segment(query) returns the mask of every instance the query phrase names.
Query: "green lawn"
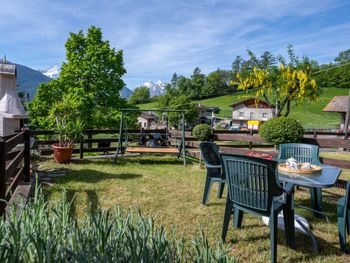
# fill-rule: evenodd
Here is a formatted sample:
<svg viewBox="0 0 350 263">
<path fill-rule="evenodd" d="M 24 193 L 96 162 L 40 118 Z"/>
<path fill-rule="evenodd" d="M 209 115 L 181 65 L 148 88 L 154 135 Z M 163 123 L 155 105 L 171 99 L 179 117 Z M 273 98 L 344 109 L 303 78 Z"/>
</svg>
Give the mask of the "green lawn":
<svg viewBox="0 0 350 263">
<path fill-rule="evenodd" d="M 73 213 L 78 217 L 86 213 L 89 208 L 96 209 L 98 206 L 108 208 L 118 205 L 125 208 L 139 207 L 145 216 L 155 216 L 157 224 L 163 224 L 169 231 L 171 224 L 176 228 L 177 234 L 189 239 L 198 231 L 198 224 L 202 225 L 211 244 L 220 239 L 225 203 L 225 199 L 216 199 L 216 187 L 214 186 L 207 206 L 201 205 L 205 176 L 205 169 L 199 167 L 198 163 L 193 163 L 184 168 L 181 161 L 171 156 L 164 157 L 152 156 L 135 157 L 121 157 L 117 165 L 113 165 L 112 160 L 108 159 L 75 161 L 67 165 L 59 165 L 50 160 L 42 163 L 41 170 L 56 168 L 63 168 L 68 172 L 66 176 L 54 178 L 52 186 L 45 186 L 44 191 L 49 200 L 57 200 L 62 198 L 62 191 L 66 188 L 69 199 L 73 200 Z M 324 205 L 332 224 L 327 224 L 325 220 L 316 218 L 309 212 L 304 210 L 297 210 L 297 213 L 304 215 L 310 222 L 319 245 L 320 252 L 319 256 L 312 252 L 310 240 L 303 235 L 297 234 L 297 247 L 295 251 L 286 247 L 283 232 L 279 231 L 278 236 L 278 262 L 349 262 L 349 257 L 338 250 L 338 241 L 336 219 L 336 208 L 335 201 L 343 191 L 331 189 L 324 191 Z M 269 228 L 263 225 L 261 218 L 249 215 L 245 215 L 242 230 L 236 230 L 230 225 L 227 245 L 231 246 L 231 254 L 237 256 L 239 262 L 270 262 L 270 251 Z M 307 205 L 309 200 L 309 193 L 305 190 L 301 189 L 296 192 L 296 202 Z M 342 178 L 350 179 L 350 171 L 343 171 Z"/>
<path fill-rule="evenodd" d="M 149 102 L 151 103 L 139 104 L 138 103 L 137 107 L 143 110 L 146 109 L 157 109 L 157 102 Z"/>
<path fill-rule="evenodd" d="M 304 127 L 308 129 L 313 128 L 335 128 L 339 126 L 340 120 L 338 113 L 327 113 L 322 111 L 323 109 L 330 101 L 334 96 L 344 95 L 348 95 L 349 90 L 345 89 L 333 88 L 327 88 L 329 89 L 324 89 L 318 100 L 312 102 L 308 102 L 301 106 L 294 105 L 291 110 L 290 116 L 300 120 Z M 221 109 L 220 113 L 217 115 L 220 117 L 230 118 L 232 113 L 232 108 L 229 106 L 235 102 L 236 102 L 252 95 L 251 93 L 245 93 L 237 95 L 229 95 L 208 99 L 195 101 L 201 103 L 207 106 L 218 107 Z M 142 109 L 148 108 L 152 108 L 156 107 L 156 103 L 151 103 L 147 104 L 143 104 L 137 105 Z"/>
</svg>

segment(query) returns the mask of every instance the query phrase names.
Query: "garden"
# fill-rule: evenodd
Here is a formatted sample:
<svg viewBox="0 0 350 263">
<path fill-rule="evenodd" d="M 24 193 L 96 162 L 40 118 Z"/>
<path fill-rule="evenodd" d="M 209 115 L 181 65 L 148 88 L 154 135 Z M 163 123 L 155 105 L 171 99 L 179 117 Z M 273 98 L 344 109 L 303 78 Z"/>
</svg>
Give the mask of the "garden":
<svg viewBox="0 0 350 263">
<path fill-rule="evenodd" d="M 63 167 L 57 164 L 51 159 L 40 162 L 40 170 L 39 175 L 42 181 L 42 187 L 45 198 L 52 204 L 66 198 L 71 204 L 71 212 L 74 218 L 80 219 L 90 212 L 96 212 L 100 208 L 113 210 L 116 206 L 121 208 L 124 212 L 131 211 L 135 212 L 140 211 L 145 218 L 153 217 L 157 226 L 163 225 L 169 237 L 174 229 L 177 238 L 185 238 L 185 249 L 191 250 L 191 239 L 198 235 L 201 228 L 208 239 L 210 246 L 214 247 L 220 240 L 226 198 L 216 199 L 216 186 L 212 189 L 207 206 L 201 203 L 203 193 L 206 170 L 199 166 L 197 162 L 191 162 L 185 169 L 182 165 L 182 161 L 170 156 L 139 156 L 137 157 L 122 157 L 116 166 L 111 159 L 91 159 L 73 162 Z M 310 222 L 319 246 L 319 256 L 313 251 L 310 239 L 305 235 L 298 233 L 296 240 L 296 251 L 286 247 L 283 231 L 278 232 L 278 262 L 304 261 L 317 262 L 321 261 L 330 262 L 348 262 L 348 256 L 339 250 L 336 211 L 336 200 L 345 193 L 342 190 L 331 188 L 323 191 L 324 208 L 331 223 L 322 218 L 314 217 L 312 213 L 303 209 L 297 209 L 296 213 L 305 216 Z M 223 244 L 227 249 L 229 255 L 239 261 L 267 262 L 270 258 L 269 228 L 263 224 L 261 217 L 247 215 L 244 219 L 242 230 L 235 229 L 230 225 L 227 237 L 227 242 Z M 307 189 L 301 188 L 296 191 L 295 202 L 308 206 L 310 201 Z M 350 171 L 344 170 L 341 175 L 341 179 L 350 179 Z M 350 158 L 345 153 L 341 158 Z M 227 193 L 225 189 L 224 198 Z"/>
</svg>

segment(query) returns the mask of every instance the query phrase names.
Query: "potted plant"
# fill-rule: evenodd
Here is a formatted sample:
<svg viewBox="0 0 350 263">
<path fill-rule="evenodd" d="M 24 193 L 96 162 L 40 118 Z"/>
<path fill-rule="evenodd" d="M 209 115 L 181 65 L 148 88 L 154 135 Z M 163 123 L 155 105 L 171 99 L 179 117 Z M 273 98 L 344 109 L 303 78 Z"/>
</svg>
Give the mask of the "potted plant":
<svg viewBox="0 0 350 263">
<path fill-rule="evenodd" d="M 54 156 L 55 160 L 59 163 L 65 163 L 70 162 L 73 151 L 74 146 L 74 142 L 79 141 L 84 136 L 83 131 L 84 127 L 83 123 L 77 116 L 73 107 L 74 103 L 70 99 L 64 98 L 61 102 L 55 103 L 52 109 L 51 114 L 55 120 L 55 130 L 59 137 L 59 141 L 58 144 L 53 144 L 52 147 L 54 152 Z"/>
</svg>

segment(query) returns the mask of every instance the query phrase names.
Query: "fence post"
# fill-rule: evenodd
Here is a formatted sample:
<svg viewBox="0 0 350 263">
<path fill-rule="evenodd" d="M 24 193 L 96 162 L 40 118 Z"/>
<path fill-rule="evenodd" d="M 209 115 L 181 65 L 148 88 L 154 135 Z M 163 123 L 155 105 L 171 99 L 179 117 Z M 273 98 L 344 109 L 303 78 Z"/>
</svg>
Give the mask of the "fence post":
<svg viewBox="0 0 350 263">
<path fill-rule="evenodd" d="M 27 128 L 24 132 L 24 180 L 25 182 L 29 182 L 30 178 L 30 133 L 28 129 Z"/>
<path fill-rule="evenodd" d="M 314 130 L 313 134 L 313 138 L 316 139 L 317 137 L 317 130 Z"/>
<path fill-rule="evenodd" d="M 249 144 L 249 148 L 251 151 L 252 147 L 252 141 L 250 141 Z M 250 136 L 253 136 L 253 129 L 250 129 L 250 133 L 249 131 Z"/>
<path fill-rule="evenodd" d="M 6 147 L 5 140 L 0 137 L 0 199 L 1 199 L 5 200 L 6 194 Z M 4 212 L 5 211 L 6 203 L 2 201 L 0 201 L 0 214 L 1 216 Z"/>
<path fill-rule="evenodd" d="M 80 140 L 80 159 L 83 159 L 83 155 L 84 145 L 84 140 L 82 137 Z"/>
<path fill-rule="evenodd" d="M 87 137 L 88 139 L 92 139 L 92 134 L 89 130 L 87 133 Z M 88 148 L 92 148 L 92 142 L 88 142 Z"/>
<path fill-rule="evenodd" d="M 214 142 L 214 130 L 215 129 L 211 128 L 210 141 L 213 142 Z"/>
</svg>

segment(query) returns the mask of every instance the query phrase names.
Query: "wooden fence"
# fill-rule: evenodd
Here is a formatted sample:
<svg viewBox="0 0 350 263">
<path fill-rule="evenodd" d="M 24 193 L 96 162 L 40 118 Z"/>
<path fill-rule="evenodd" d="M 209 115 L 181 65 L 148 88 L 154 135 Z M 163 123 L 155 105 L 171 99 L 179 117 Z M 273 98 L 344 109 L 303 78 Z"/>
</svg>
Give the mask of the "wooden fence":
<svg viewBox="0 0 350 263">
<path fill-rule="evenodd" d="M 119 129 L 90 129 L 84 131 L 85 137 L 80 142 L 76 143 L 74 148 L 73 153 L 79 153 L 79 157 L 83 160 L 84 153 L 99 152 L 103 153 L 106 152 L 115 152 L 117 148 L 116 146 L 109 146 L 113 143 L 118 143 L 118 137 Z M 31 137 L 34 137 L 37 145 L 41 148 L 40 150 L 40 154 L 45 155 L 49 155 L 53 153 L 51 146 L 53 144 L 58 143 L 58 139 L 39 139 L 39 136 L 45 135 L 47 136 L 56 137 L 54 131 L 44 131 L 34 130 L 30 131 Z M 128 140 L 130 143 L 135 142 L 139 142 L 139 136 L 141 135 L 158 133 L 162 134 L 166 134 L 166 130 L 164 129 L 149 130 L 143 129 L 128 129 Z M 181 131 L 178 131 L 178 133 L 168 133 L 169 136 L 172 136 L 172 140 L 181 139 Z M 94 136 L 103 134 L 109 134 L 108 138 L 93 138 Z M 94 147 L 94 143 L 96 145 L 97 142 L 97 147 Z"/>
<path fill-rule="evenodd" d="M 263 139 L 258 134 L 256 131 L 241 131 L 237 132 L 231 131 L 214 130 L 212 133 L 211 140 L 218 143 L 220 146 L 220 151 L 227 153 L 246 154 L 256 148 L 271 148 L 273 151 L 273 145 L 266 145 Z M 305 143 L 318 145 L 322 148 L 344 149 L 349 150 L 350 148 L 350 139 L 344 138 L 345 134 L 342 132 L 319 131 L 315 130 L 311 131 L 305 132 L 302 142 Z M 321 161 L 325 164 L 332 165 L 347 169 L 350 169 L 350 161 L 326 158 L 321 158 Z M 191 131 L 186 131 L 186 141 L 187 147 L 199 148 L 199 144 L 191 134 Z M 234 141 L 247 142 L 247 145 L 232 145 L 228 143 Z M 278 156 L 275 151 L 268 152 L 274 157 Z M 266 153 L 265 151 L 257 150 L 253 151 L 257 153 Z M 195 157 L 198 153 L 191 154 Z"/>
<path fill-rule="evenodd" d="M 239 131 L 213 130 L 211 140 L 220 144 L 220 150 L 226 153 L 246 154 L 248 152 L 253 150 L 258 153 L 266 153 L 265 151 L 269 149 L 272 156 L 276 156 L 273 145 L 265 143 L 263 139 L 258 135 L 257 131 Z M 74 149 L 74 153 L 79 153 L 80 158 L 84 158 L 84 153 L 95 152 L 112 152 L 116 151 L 117 146 L 111 147 L 110 144 L 118 142 L 119 129 L 96 129 L 85 131 L 86 137 L 76 144 L 76 148 Z M 345 133 L 339 132 L 312 130 L 305 132 L 302 142 L 306 143 L 319 145 L 322 148 L 333 148 L 350 149 L 350 140 L 344 139 Z M 44 155 L 52 154 L 51 144 L 59 142 L 55 139 L 48 140 L 38 139 L 38 135 L 54 135 L 54 131 L 30 131 L 31 136 L 37 138 L 36 143 L 43 148 L 40 153 Z M 165 129 L 152 130 L 128 129 L 129 141 L 133 141 L 133 135 L 136 139 L 141 133 L 145 134 L 150 133 L 166 133 Z M 322 158 L 323 163 L 333 165 L 344 168 L 350 169 L 350 161 L 341 160 L 326 158 Z M 199 144 L 193 136 L 190 129 L 185 131 L 187 149 L 194 149 L 199 148 Z M 181 133 L 179 130 L 169 130 L 169 140 L 174 142 Z M 239 141 L 239 144 L 231 143 L 234 141 Z M 107 138 L 102 138 L 105 133 Z M 196 152 L 191 154 L 195 156 Z"/>
<path fill-rule="evenodd" d="M 20 132 L 13 136 L 6 137 L 0 138 L 0 199 L 6 200 L 8 201 L 15 190 L 18 184 L 22 181 L 28 182 L 30 179 L 30 134 L 28 130 Z M 6 206 L 6 204 L 4 201 L 0 201 L 0 214 L 3 214 Z"/>
</svg>

